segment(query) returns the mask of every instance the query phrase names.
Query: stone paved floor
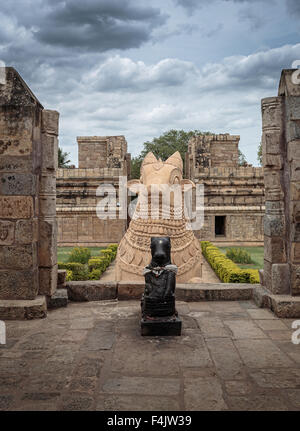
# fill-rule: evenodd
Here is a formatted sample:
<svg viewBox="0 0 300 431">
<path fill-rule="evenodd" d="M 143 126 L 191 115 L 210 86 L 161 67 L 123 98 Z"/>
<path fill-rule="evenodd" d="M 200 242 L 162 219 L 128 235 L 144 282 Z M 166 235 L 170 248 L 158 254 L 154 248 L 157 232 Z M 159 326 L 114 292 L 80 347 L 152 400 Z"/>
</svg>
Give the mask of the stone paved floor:
<svg viewBox="0 0 300 431">
<path fill-rule="evenodd" d="M 68 308 L 50 311 L 47 319 L 21 322 L 7 321 L 7 346 L 0 346 L 0 410 L 198 410 L 300 410 L 300 345 L 291 344 L 291 320 L 275 318 L 269 311 L 257 308 L 251 301 L 239 302 L 220 302 L 178 303 L 178 309 L 183 321 L 183 332 L 181 337 L 140 337 L 139 332 L 139 303 L 135 301 L 111 302 L 71 303 Z"/>
</svg>

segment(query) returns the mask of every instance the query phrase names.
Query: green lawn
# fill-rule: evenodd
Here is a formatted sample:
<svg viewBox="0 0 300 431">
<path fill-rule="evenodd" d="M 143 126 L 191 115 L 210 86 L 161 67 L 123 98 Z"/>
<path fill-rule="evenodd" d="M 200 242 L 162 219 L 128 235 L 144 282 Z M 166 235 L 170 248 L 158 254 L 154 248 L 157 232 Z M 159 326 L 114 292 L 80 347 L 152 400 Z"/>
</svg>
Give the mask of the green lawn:
<svg viewBox="0 0 300 431">
<path fill-rule="evenodd" d="M 75 247 L 58 247 L 58 252 L 57 250 L 58 258 L 58 262 L 67 262 L 70 254 L 72 250 Z M 106 247 L 85 247 L 90 249 L 92 257 L 93 256 L 98 255 L 100 250 L 104 249 Z"/>
<path fill-rule="evenodd" d="M 240 248 L 247 251 L 251 256 L 252 259 L 254 263 L 252 264 L 238 264 L 239 267 L 245 269 L 250 269 L 248 268 L 255 269 L 263 269 L 264 265 L 264 247 L 257 247 L 253 246 L 247 247 L 240 246 L 242 247 L 234 247 L 235 248 Z M 219 247 L 219 248 L 226 256 L 226 250 L 232 248 L 234 248 L 232 247 Z"/>
</svg>

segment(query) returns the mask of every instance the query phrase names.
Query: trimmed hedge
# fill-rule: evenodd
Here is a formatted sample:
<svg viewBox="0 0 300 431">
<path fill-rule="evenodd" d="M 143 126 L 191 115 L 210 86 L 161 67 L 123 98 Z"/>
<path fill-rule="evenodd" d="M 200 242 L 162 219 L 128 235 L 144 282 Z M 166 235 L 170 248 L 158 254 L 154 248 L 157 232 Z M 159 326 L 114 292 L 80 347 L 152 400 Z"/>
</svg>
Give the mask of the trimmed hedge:
<svg viewBox="0 0 300 431">
<path fill-rule="evenodd" d="M 201 243 L 202 253 L 222 282 L 227 283 L 249 283 L 254 284 L 259 283 L 259 275 L 258 270 L 252 269 L 242 269 L 237 266 L 233 261 L 228 258 L 215 246 L 211 242 L 207 241 L 202 241 Z"/>
<path fill-rule="evenodd" d="M 77 247 L 73 248 L 67 261 L 71 263 L 76 262 L 84 264 L 87 264 L 89 259 L 91 258 L 91 252 L 88 248 L 80 247 Z"/>
<path fill-rule="evenodd" d="M 64 269 L 68 270 L 72 272 L 72 281 L 88 280 L 88 271 L 86 265 L 76 262 L 63 263 L 59 262 L 58 265 L 58 269 Z"/>
<path fill-rule="evenodd" d="M 90 256 L 90 250 L 86 248 L 81 247 L 77 247 L 72 250 L 71 255 L 76 257 L 74 258 L 82 261 L 78 262 L 58 263 L 58 269 L 67 269 L 67 281 L 95 280 L 99 280 L 101 275 L 107 268 L 110 264 L 116 257 L 117 252 L 118 244 L 110 244 L 106 249 L 100 250 L 99 256 L 93 256 L 86 260 L 87 257 Z"/>
</svg>

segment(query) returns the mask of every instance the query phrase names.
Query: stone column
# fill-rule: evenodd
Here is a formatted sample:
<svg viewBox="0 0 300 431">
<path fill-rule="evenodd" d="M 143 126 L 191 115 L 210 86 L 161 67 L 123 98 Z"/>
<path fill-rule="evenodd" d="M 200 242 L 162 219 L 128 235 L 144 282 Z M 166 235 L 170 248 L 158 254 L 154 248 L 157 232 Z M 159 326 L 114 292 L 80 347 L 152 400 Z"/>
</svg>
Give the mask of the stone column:
<svg viewBox="0 0 300 431">
<path fill-rule="evenodd" d="M 300 295 L 300 289 L 300 161 L 300 85 L 292 83 L 292 74 L 296 71 L 290 70 L 283 70 L 279 87 L 279 93 L 278 97 L 267 98 L 262 100 L 262 116 L 263 132 L 262 141 L 266 206 L 264 222 L 264 273 L 263 277 L 265 287 L 274 294 L 283 295 Z"/>
<path fill-rule="evenodd" d="M 46 316 L 46 297 L 39 294 L 51 294 L 55 287 L 56 241 L 55 208 L 55 195 L 56 191 L 55 176 L 57 157 L 56 143 L 58 114 L 46 111 L 14 68 L 7 67 L 2 70 L 6 82 L 0 84 L 0 319 L 29 319 Z M 52 280 L 51 288 L 47 275 L 42 271 L 46 268 L 51 274 Z"/>
<path fill-rule="evenodd" d="M 50 296 L 54 294 L 57 288 L 57 230 L 56 207 L 56 171 L 58 167 L 58 133 L 59 115 L 58 111 L 42 110 L 42 137 L 41 170 L 39 193 L 39 206 L 40 210 L 39 217 L 39 254 L 39 293 L 45 295 Z"/>
</svg>

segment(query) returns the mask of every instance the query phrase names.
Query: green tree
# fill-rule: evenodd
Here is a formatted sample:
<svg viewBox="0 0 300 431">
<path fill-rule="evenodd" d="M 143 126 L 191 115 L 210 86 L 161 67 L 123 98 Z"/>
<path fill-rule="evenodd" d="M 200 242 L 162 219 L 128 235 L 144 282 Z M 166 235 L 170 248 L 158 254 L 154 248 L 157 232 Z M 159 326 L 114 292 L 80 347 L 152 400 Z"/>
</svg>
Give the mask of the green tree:
<svg viewBox="0 0 300 431">
<path fill-rule="evenodd" d="M 61 168 L 69 168 L 69 166 L 70 160 L 68 158 L 70 153 L 66 152 L 64 152 L 59 146 L 58 151 L 58 167 Z"/>
<path fill-rule="evenodd" d="M 238 150 L 239 160 L 239 166 L 243 167 L 246 166 L 247 166 L 247 161 L 245 156 L 241 150 Z"/>
<path fill-rule="evenodd" d="M 183 160 L 185 159 L 185 155 L 188 149 L 188 143 L 191 137 L 196 136 L 212 134 L 209 132 L 200 132 L 199 130 L 189 131 L 171 129 L 160 136 L 156 138 L 153 138 L 153 140 L 144 142 L 142 151 L 139 156 L 132 158 L 131 165 L 131 178 L 140 178 L 140 167 L 142 162 L 144 158 L 148 152 L 152 152 L 156 157 L 156 158 L 160 158 L 164 161 L 174 153 L 177 151 L 179 151 Z"/>
<path fill-rule="evenodd" d="M 258 147 L 257 155 L 257 159 L 260 165 L 262 166 L 263 162 L 262 164 L 262 143 L 261 141 Z"/>
</svg>

